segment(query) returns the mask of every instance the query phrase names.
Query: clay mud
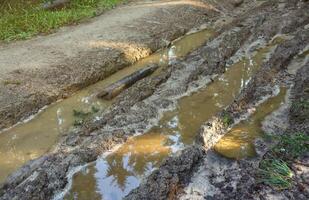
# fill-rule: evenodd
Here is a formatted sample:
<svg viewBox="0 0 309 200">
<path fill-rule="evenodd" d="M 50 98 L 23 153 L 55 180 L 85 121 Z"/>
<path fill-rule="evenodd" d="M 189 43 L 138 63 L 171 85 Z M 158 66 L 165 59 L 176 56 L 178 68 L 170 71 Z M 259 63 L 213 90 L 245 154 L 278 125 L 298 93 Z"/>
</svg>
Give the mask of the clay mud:
<svg viewBox="0 0 309 200">
<path fill-rule="evenodd" d="M 166 54 L 168 59 L 158 56 L 163 62 L 161 67 L 151 75 L 137 82 L 118 95 L 110 104 L 98 111 L 74 128 L 61 134 L 54 149 L 36 159 L 28 162 L 9 176 L 0 188 L 0 199 L 34 199 L 85 198 L 90 196 L 94 199 L 111 198 L 162 200 L 169 199 L 202 199 L 206 197 L 217 199 L 255 199 L 254 195 L 266 196 L 255 186 L 253 174 L 260 158 L 259 150 L 257 156 L 238 160 L 227 159 L 213 151 L 214 145 L 231 130 L 244 120 L 249 119 L 262 103 L 275 97 L 279 88 L 290 88 L 294 83 L 297 87 L 305 88 L 307 70 L 292 68 L 298 75 L 295 80 L 293 74 L 289 74 L 288 65 L 301 51 L 305 52 L 308 41 L 308 26 L 309 20 L 307 2 L 293 0 L 291 1 L 271 1 L 248 4 L 248 2 L 238 5 L 231 19 L 224 18 L 209 22 L 210 27 L 216 27 L 216 34 L 210 36 L 209 40 L 200 47 L 180 59 L 172 57 L 175 51 L 172 43 Z M 292 97 L 300 99 L 299 94 L 305 95 L 305 89 L 300 93 L 293 93 Z M 306 122 L 299 122 L 301 127 L 307 127 Z M 224 11 L 229 8 L 217 6 Z M 281 101 L 276 101 L 274 110 Z M 302 110 L 299 114 L 307 115 Z M 84 182 L 90 187 L 83 187 Z M 207 183 L 211 187 L 204 187 Z"/>
<path fill-rule="evenodd" d="M 212 30 L 207 29 L 189 34 L 173 42 L 170 48 L 162 50 L 142 60 L 131 66 L 119 71 L 106 79 L 88 87 L 80 91 L 68 98 L 55 103 L 45 108 L 36 115 L 25 121 L 7 130 L 0 132 L 0 183 L 11 173 L 25 163 L 42 155 L 51 149 L 55 145 L 62 134 L 68 132 L 70 128 L 74 128 L 74 123 L 78 122 L 79 118 L 74 115 L 74 111 L 85 113 L 93 113 L 94 118 L 98 111 L 103 111 L 111 104 L 113 100 L 108 101 L 103 99 L 97 98 L 97 93 L 107 86 L 136 71 L 145 67 L 150 64 L 157 64 L 162 68 L 167 66 L 169 62 L 181 58 L 207 41 L 215 33 Z"/>
<path fill-rule="evenodd" d="M 127 142 L 114 152 L 107 156 L 99 159 L 93 164 L 74 175 L 71 191 L 66 195 L 66 199 L 76 198 L 79 199 L 121 199 L 140 184 L 142 180 L 161 164 L 164 159 L 170 155 L 177 152 L 189 145 L 193 144 L 199 129 L 202 124 L 228 105 L 229 105 L 246 85 L 253 75 L 259 68 L 264 60 L 275 46 L 271 44 L 252 53 L 252 58 L 249 59 L 245 57 L 238 62 L 230 66 L 224 74 L 216 78 L 204 88 L 188 96 L 181 98 L 176 109 L 165 113 L 157 126 L 153 127 L 149 132 L 142 135 L 131 138 Z M 86 179 L 88 184 L 83 184 Z"/>
</svg>

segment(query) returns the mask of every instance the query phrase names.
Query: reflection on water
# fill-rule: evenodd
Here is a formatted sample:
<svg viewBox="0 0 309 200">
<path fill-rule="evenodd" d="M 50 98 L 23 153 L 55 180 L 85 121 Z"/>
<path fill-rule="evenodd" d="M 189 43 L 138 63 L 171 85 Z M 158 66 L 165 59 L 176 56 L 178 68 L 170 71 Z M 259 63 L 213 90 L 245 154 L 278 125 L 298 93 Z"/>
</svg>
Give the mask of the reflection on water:
<svg viewBox="0 0 309 200">
<path fill-rule="evenodd" d="M 73 183 L 72 188 L 67 195 L 65 199 L 72 199 L 72 197 L 79 200 L 88 199 L 111 199 L 116 200 L 121 199 L 133 189 L 138 186 L 142 178 L 146 176 L 155 168 L 170 154 L 192 143 L 199 128 L 204 122 L 208 120 L 223 108 L 230 104 L 239 93 L 242 88 L 247 84 L 251 77 L 261 64 L 267 53 L 272 49 L 271 45 L 258 51 L 252 60 L 244 59 L 230 67 L 225 74 L 217 78 L 205 88 L 189 96 L 183 98 L 179 101 L 177 110 L 165 113 L 158 126 L 153 127 L 148 133 L 140 136 L 133 137 L 116 151 L 104 158 L 99 159 L 96 163 L 91 165 L 83 172 L 77 173 L 73 178 Z M 89 185 L 92 187 L 87 187 L 88 181 L 94 181 Z M 95 189 L 92 185 L 96 185 Z"/>
<path fill-rule="evenodd" d="M 265 102 L 258 106 L 256 111 L 250 118 L 246 120 L 241 122 L 234 127 L 215 145 L 214 149 L 220 154 L 224 156 L 229 158 L 240 159 L 248 157 L 252 157 L 256 155 L 255 148 L 253 143 L 255 139 L 262 136 L 261 123 L 265 117 L 271 113 L 279 108 L 282 103 L 284 103 L 284 98 L 286 93 L 286 89 L 282 88 L 277 96 L 270 98 Z"/>
<path fill-rule="evenodd" d="M 116 151 L 114 153 L 96 161 L 96 163 L 90 166 L 84 171 L 77 174 L 74 178 L 73 188 L 66 198 L 71 200 L 73 196 L 78 199 L 111 199 L 116 200 L 121 198 L 139 185 L 142 176 L 151 172 L 170 152 L 170 148 L 163 144 L 168 140 L 168 136 L 155 132 L 151 132 L 148 134 L 136 137 L 130 139 Z M 85 183 L 90 183 L 90 188 Z M 96 184 L 96 188 L 92 186 Z"/>
<path fill-rule="evenodd" d="M 151 63 L 156 63 L 162 66 L 167 66 L 174 58 L 178 58 L 184 56 L 194 49 L 201 45 L 211 37 L 214 33 L 213 31 L 206 29 L 193 34 L 185 36 L 179 40 L 173 42 L 171 48 L 162 50 L 142 60 L 131 66 L 119 71 L 106 79 L 88 87 L 78 92 L 74 95 L 66 99 L 49 106 L 31 120 L 20 124 L 6 131 L 0 132 L 0 182 L 4 181 L 5 178 L 23 164 L 30 160 L 38 157 L 51 149 L 53 145 L 57 142 L 59 135 L 68 130 L 74 122 L 73 110 L 81 110 L 85 112 L 90 112 L 92 107 L 102 110 L 109 106 L 111 102 L 98 99 L 96 97 L 97 92 L 108 85 L 115 82 L 128 75 L 142 68 Z"/>
<path fill-rule="evenodd" d="M 73 109 L 79 110 L 90 111 L 93 106 L 99 109 L 103 109 L 110 104 L 92 97 L 90 91 L 84 90 L 70 98 L 54 104 L 50 106 L 44 111 L 40 113 L 34 118 L 28 122 L 20 124 L 4 132 L 0 133 L 0 182 L 4 180 L 7 175 L 29 160 L 34 159 L 45 153 L 47 151 L 56 143 L 58 136 L 69 128 L 74 123 Z"/>
</svg>

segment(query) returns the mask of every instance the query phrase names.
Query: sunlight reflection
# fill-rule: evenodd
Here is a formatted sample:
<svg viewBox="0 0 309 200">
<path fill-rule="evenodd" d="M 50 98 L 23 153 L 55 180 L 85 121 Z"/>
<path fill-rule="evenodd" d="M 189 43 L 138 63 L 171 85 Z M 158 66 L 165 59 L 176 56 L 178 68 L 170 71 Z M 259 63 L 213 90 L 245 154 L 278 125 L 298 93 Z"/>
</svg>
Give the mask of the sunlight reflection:
<svg viewBox="0 0 309 200">
<path fill-rule="evenodd" d="M 240 159 L 248 157 L 252 157 L 256 155 L 254 144 L 254 140 L 258 137 L 262 136 L 261 124 L 265 117 L 275 110 L 279 108 L 284 99 L 286 92 L 286 88 L 281 88 L 279 95 L 276 96 L 269 99 L 263 103 L 257 108 L 255 113 L 247 120 L 241 122 L 234 127 L 215 145 L 214 149 L 220 154 L 224 156 L 229 158 Z"/>
</svg>

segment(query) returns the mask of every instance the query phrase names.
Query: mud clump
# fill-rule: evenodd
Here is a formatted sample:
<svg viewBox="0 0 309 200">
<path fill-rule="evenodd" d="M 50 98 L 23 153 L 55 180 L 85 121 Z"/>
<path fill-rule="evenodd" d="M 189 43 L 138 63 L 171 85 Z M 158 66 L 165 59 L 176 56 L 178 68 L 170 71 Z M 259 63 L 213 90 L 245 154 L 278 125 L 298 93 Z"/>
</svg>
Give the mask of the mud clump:
<svg viewBox="0 0 309 200">
<path fill-rule="evenodd" d="M 198 165 L 199 160 L 202 158 L 203 152 L 201 148 L 197 147 L 193 147 L 185 150 L 181 153 L 181 157 L 172 157 L 168 158 L 166 162 L 161 165 L 159 170 L 154 171 L 147 179 L 145 183 L 137 190 L 133 190 L 127 197 L 123 198 L 127 200 L 134 199 L 145 199 L 154 200 L 175 199 L 176 195 L 179 191 L 178 190 L 182 188 L 182 184 L 186 183 L 190 178 L 192 174 L 187 172 L 193 172 Z"/>
</svg>

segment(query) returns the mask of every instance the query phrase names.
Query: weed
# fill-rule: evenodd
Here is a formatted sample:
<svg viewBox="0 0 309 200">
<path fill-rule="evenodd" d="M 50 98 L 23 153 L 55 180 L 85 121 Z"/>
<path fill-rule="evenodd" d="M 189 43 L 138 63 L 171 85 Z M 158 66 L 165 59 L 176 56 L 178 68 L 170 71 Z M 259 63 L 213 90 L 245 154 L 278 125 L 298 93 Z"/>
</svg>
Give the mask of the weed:
<svg viewBox="0 0 309 200">
<path fill-rule="evenodd" d="M 293 101 L 292 108 L 296 110 L 303 109 L 309 109 L 309 101 L 307 100 L 303 100 L 294 102 Z"/>
<path fill-rule="evenodd" d="M 266 159 L 260 162 L 260 181 L 277 189 L 281 190 L 290 188 L 292 185 L 292 180 L 293 174 L 291 170 L 288 166 L 286 162 L 273 158 L 275 159 Z"/>
<path fill-rule="evenodd" d="M 224 111 L 222 115 L 222 120 L 224 124 L 224 126 L 228 127 L 230 125 L 233 123 L 233 119 L 231 115 L 229 114 L 231 113 L 229 113 L 225 111 Z"/>
<path fill-rule="evenodd" d="M 307 120 L 308 120 L 309 116 L 309 101 L 307 100 L 300 100 L 293 102 L 293 103 L 291 107 L 292 114 L 293 114 L 295 119 L 294 120 L 299 122 L 303 122 Z"/>
<path fill-rule="evenodd" d="M 92 113 L 96 113 L 99 112 L 99 109 L 94 106 L 92 106 L 91 109 Z"/>
<path fill-rule="evenodd" d="M 304 154 L 304 153 L 309 151 L 309 136 L 305 134 L 301 133 L 296 133 L 294 134 L 289 134 L 277 137 L 279 141 L 279 142 L 271 151 L 273 155 L 279 158 L 286 160 L 291 160 L 295 159 Z"/>
<path fill-rule="evenodd" d="M 260 181 L 275 188 L 280 190 L 283 189 L 289 189 L 292 185 L 292 176 L 293 174 L 287 163 L 297 158 L 305 153 L 309 151 L 309 136 L 302 133 L 296 133 L 294 134 L 288 134 L 280 136 L 271 136 L 267 135 L 267 138 L 271 138 L 273 140 L 278 140 L 278 144 L 269 151 L 266 155 L 264 159 L 260 162 L 259 171 Z"/>
</svg>

